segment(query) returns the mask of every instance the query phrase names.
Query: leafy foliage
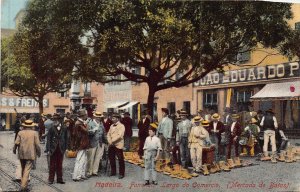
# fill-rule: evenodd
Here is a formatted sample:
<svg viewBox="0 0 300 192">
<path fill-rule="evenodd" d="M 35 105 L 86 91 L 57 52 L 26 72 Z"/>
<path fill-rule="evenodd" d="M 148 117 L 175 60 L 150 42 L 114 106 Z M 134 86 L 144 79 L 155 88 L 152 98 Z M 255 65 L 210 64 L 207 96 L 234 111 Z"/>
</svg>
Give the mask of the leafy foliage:
<svg viewBox="0 0 300 192">
<path fill-rule="evenodd" d="M 26 15 L 18 30 L 6 47 L 7 49 L 5 57 L 6 62 L 5 73 L 8 78 L 8 88 L 14 93 L 19 96 L 28 96 L 33 98 L 40 103 L 42 103 L 43 98 L 47 93 L 65 91 L 69 88 L 71 81 L 71 72 L 79 57 L 79 44 L 80 40 L 70 32 L 73 29 L 63 29 L 54 22 L 59 18 L 54 19 L 53 11 L 56 7 L 55 1 L 44 1 L 38 0 L 29 2 L 26 11 Z"/>
</svg>

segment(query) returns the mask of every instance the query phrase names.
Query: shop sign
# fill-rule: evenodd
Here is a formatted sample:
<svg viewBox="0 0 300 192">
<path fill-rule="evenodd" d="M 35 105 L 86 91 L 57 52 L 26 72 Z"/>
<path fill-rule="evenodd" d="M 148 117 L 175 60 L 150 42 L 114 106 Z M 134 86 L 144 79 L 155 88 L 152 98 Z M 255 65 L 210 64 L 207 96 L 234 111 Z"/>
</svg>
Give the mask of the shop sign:
<svg viewBox="0 0 300 192">
<path fill-rule="evenodd" d="M 274 65 L 263 66 L 244 69 L 240 69 L 227 71 L 223 73 L 210 73 L 200 80 L 194 83 L 194 86 L 204 86 L 222 84 L 226 84 L 244 82 L 253 82 L 263 80 L 267 80 L 287 78 L 300 77 L 300 62 L 294 62 L 290 63 L 286 63 Z"/>
<path fill-rule="evenodd" d="M 24 98 L 10 97 L 0 96 L 0 103 L 2 107 L 37 107 L 40 105 L 34 99 L 30 98 Z M 49 99 L 44 99 L 43 102 L 43 107 L 49 107 Z"/>
</svg>

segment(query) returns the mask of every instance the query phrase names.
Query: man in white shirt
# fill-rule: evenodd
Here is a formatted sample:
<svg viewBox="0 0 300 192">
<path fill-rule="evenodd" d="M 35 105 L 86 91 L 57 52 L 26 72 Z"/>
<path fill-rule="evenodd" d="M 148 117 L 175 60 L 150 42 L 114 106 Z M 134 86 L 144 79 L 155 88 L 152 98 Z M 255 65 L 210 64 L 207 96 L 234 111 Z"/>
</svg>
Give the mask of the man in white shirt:
<svg viewBox="0 0 300 192">
<path fill-rule="evenodd" d="M 260 125 L 263 128 L 264 132 L 264 145 L 263 147 L 264 157 L 261 158 L 262 161 L 270 160 L 270 158 L 273 163 L 276 163 L 276 149 L 275 130 L 279 129 L 278 128 L 278 125 L 276 117 L 274 115 L 274 111 L 273 113 L 272 109 L 270 109 L 266 111 L 266 115 L 262 118 Z M 271 158 L 269 157 L 268 150 L 268 144 L 270 139 L 271 141 L 272 150 L 272 154 Z"/>
<path fill-rule="evenodd" d="M 145 163 L 144 177 L 145 181 L 145 185 L 149 185 L 150 183 L 150 173 L 152 176 L 152 184 L 157 185 L 157 174 L 155 168 L 155 161 L 157 161 L 158 160 L 160 151 L 162 150 L 161 143 L 160 139 L 155 135 L 157 127 L 157 124 L 153 123 L 151 123 L 149 129 L 149 135 L 146 139 L 145 144 L 143 148 L 144 149 Z"/>
<path fill-rule="evenodd" d="M 209 126 L 209 122 L 205 120 L 203 122 L 202 120 L 202 125 L 200 125 L 200 121 L 201 117 L 200 116 L 196 116 L 194 119 L 195 126 L 193 126 L 191 132 L 189 136 L 189 145 L 191 157 L 193 168 L 194 171 L 199 173 L 202 166 L 202 151 L 205 139 L 209 137 L 209 135 L 207 131 L 204 127 L 204 126 L 207 127 Z"/>
</svg>

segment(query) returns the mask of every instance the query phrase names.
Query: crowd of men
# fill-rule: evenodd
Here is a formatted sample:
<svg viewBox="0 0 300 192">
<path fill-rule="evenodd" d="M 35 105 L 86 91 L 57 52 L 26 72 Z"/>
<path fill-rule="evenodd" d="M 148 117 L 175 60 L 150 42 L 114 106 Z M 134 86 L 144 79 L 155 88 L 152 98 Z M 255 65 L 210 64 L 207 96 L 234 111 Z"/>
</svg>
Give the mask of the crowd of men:
<svg viewBox="0 0 300 192">
<path fill-rule="evenodd" d="M 157 184 L 155 169 L 155 162 L 159 159 L 168 159 L 174 164 L 180 164 L 185 167 L 193 167 L 194 172 L 200 172 L 202 168 L 202 155 L 203 147 L 214 147 L 214 161 L 231 159 L 233 147 L 235 157 L 249 153 L 250 157 L 262 153 L 262 160 L 271 160 L 276 163 L 276 149 L 284 149 L 287 144 L 287 140 L 282 131 L 278 131 L 278 123 L 272 110 L 267 110 L 264 115 L 261 111 L 250 111 L 244 123 L 245 127 L 241 127 L 240 116 L 226 108 L 222 116 L 216 113 L 211 114 L 205 113 L 201 110 L 193 118 L 184 110 L 179 110 L 177 115 L 170 115 L 168 108 L 162 108 L 162 118 L 159 123 L 152 123 L 152 119 L 147 110 L 143 111 L 141 118 L 137 124 L 139 145 L 138 153 L 141 159 L 145 159 L 145 184 L 149 185 L 150 176 L 152 172 L 152 183 Z M 128 111 L 121 115 L 113 112 L 113 114 L 94 112 L 92 117 L 88 117 L 86 110 L 80 110 L 75 114 L 49 114 L 41 116 L 40 121 L 36 124 L 34 114 L 28 117 L 19 115 L 15 124 L 15 139 L 14 154 L 18 148 L 18 154 L 20 161 L 20 175 L 22 190 L 26 191 L 29 177 L 29 172 L 35 165 L 36 158 L 41 155 L 40 141 L 46 146 L 44 151 L 47 155 L 49 175 L 48 180 L 49 184 L 53 184 L 55 176 L 57 183 L 64 184 L 63 175 L 63 159 L 66 151 L 76 153 L 76 157 L 72 179 L 76 182 L 85 180 L 93 176 L 97 176 L 103 156 L 107 152 L 111 167 L 110 176 L 116 176 L 116 156 L 119 164 L 119 180 L 125 177 L 125 167 L 123 151 L 129 151 L 132 134 L 132 120 Z M 270 158 L 268 153 L 269 139 L 271 143 L 272 153 Z M 279 144 L 276 148 L 276 139 Z M 275 138 L 277 132 L 279 137 Z"/>
</svg>

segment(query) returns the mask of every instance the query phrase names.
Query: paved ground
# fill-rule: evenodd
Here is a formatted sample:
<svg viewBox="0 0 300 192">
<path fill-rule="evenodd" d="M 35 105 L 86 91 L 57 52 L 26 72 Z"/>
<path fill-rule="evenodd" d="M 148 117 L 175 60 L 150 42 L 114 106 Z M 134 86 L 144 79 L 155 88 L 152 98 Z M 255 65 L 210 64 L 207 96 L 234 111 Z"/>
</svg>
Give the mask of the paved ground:
<svg viewBox="0 0 300 192">
<path fill-rule="evenodd" d="M 248 159 L 259 165 L 254 166 L 234 169 L 230 172 L 223 172 L 207 176 L 201 176 L 188 180 L 181 180 L 172 178 L 162 174 L 158 174 L 159 185 L 147 187 L 142 186 L 143 182 L 143 169 L 134 165 L 126 163 L 126 175 L 124 179 L 120 180 L 116 177 L 108 177 L 103 173 L 98 177 L 93 177 L 83 182 L 72 182 L 71 175 L 74 165 L 74 159 L 64 158 L 64 173 L 65 185 L 55 184 L 50 187 L 46 185 L 48 176 L 46 158 L 47 157 L 43 156 L 37 160 L 37 169 L 32 171 L 32 175 L 30 185 L 32 191 L 40 192 L 61 191 L 69 192 L 104 191 L 187 191 L 241 191 L 245 192 L 252 191 L 300 191 L 300 161 L 291 164 L 283 163 L 272 164 L 268 162 L 259 162 L 254 159 Z M 16 156 L 12 152 L 14 134 L 11 132 L 0 132 L 0 168 L 11 176 L 14 176 L 15 168 L 12 164 L 17 162 Z M 19 187 L 9 179 L 9 177 L 0 172 L 0 191 L 16 191 Z M 300 140 L 293 140 L 292 143 L 300 143 Z"/>
</svg>

